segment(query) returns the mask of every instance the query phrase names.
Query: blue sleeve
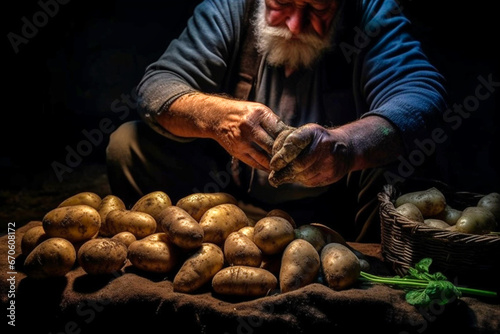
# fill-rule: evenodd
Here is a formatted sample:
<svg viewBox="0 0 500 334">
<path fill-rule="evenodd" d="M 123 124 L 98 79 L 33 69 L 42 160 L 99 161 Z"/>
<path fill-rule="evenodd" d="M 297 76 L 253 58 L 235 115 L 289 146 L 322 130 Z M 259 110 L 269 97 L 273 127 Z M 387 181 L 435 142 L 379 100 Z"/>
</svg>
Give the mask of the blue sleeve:
<svg viewBox="0 0 500 334">
<path fill-rule="evenodd" d="M 366 102 L 368 111 L 362 116 L 378 115 L 390 121 L 401 132 L 407 151 L 412 150 L 415 146 L 415 139 L 429 137 L 429 132 L 440 126 L 442 115 L 446 108 L 446 94 L 444 86 L 444 78 L 431 64 L 422 51 L 420 43 L 413 38 L 410 33 L 410 21 L 401 13 L 401 9 L 394 0 L 365 0 L 363 4 L 361 27 L 365 27 L 358 33 L 357 40 L 360 51 L 357 64 L 361 97 Z"/>
<path fill-rule="evenodd" d="M 185 29 L 178 38 L 172 40 L 165 52 L 157 61 L 148 66 L 144 75 L 137 88 L 139 113 L 154 129 L 167 136 L 173 137 L 155 123 L 155 117 L 168 108 L 173 101 L 180 96 L 193 91 L 202 91 L 208 93 L 220 93 L 235 56 L 239 42 L 241 19 L 244 13 L 245 0 L 205 0 L 197 6 Z"/>
</svg>

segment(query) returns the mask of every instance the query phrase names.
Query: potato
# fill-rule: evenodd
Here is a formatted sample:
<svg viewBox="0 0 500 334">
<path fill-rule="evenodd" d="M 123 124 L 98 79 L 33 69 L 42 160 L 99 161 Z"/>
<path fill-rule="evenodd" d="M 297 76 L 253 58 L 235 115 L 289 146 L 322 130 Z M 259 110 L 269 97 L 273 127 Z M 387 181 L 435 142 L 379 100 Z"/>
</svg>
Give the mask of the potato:
<svg viewBox="0 0 500 334">
<path fill-rule="evenodd" d="M 316 248 L 309 242 L 303 239 L 295 239 L 288 244 L 283 253 L 279 278 L 280 289 L 282 293 L 296 290 L 313 282 L 317 277 L 320 267 L 320 257 Z"/>
<path fill-rule="evenodd" d="M 108 238 L 95 238 L 97 239 L 92 239 L 84 243 L 79 249 L 77 253 L 77 258 L 78 262 L 85 272 L 90 275 L 103 275 L 112 273 L 120 270 L 126 264 L 128 247 L 122 242 Z"/>
<path fill-rule="evenodd" d="M 295 232 L 293 227 L 289 221 L 284 218 L 274 216 L 276 217 L 265 217 L 256 222 L 254 229 L 254 243 L 261 249 L 264 254 L 272 255 L 273 254 L 281 253 L 290 242 L 295 239 Z"/>
<path fill-rule="evenodd" d="M 107 195 L 101 200 L 100 204 L 97 209 L 101 217 L 101 226 L 99 231 L 99 235 L 107 237 L 112 236 L 112 234 L 109 230 L 106 220 L 107 214 L 111 211 L 118 209 L 126 209 L 124 202 L 118 197 L 114 195 Z"/>
<path fill-rule="evenodd" d="M 235 231 L 230 234 L 225 240 L 223 249 L 226 262 L 230 265 L 241 265 L 253 267 L 259 267 L 262 261 L 262 252 L 253 241 L 240 231 Z"/>
<path fill-rule="evenodd" d="M 440 213 L 432 218 L 439 219 L 444 221 L 449 225 L 455 225 L 457 221 L 462 214 L 462 212 L 463 211 L 452 208 L 450 205 L 446 205 L 444 210 Z"/>
<path fill-rule="evenodd" d="M 407 218 L 412 221 L 420 223 L 424 223 L 424 218 L 421 212 L 417 206 L 414 204 L 409 202 L 407 203 L 401 204 L 401 205 L 396 208 L 395 207 L 396 212 Z"/>
<path fill-rule="evenodd" d="M 204 236 L 204 231 L 198 222 L 183 209 L 176 206 L 171 206 L 163 209 L 158 216 L 158 223 L 160 226 L 160 230 L 165 232 L 171 241 L 180 248 L 189 250 L 199 248 L 203 242 Z"/>
<path fill-rule="evenodd" d="M 493 214 L 498 223 L 500 220 L 500 193 L 493 192 L 486 195 L 480 198 L 477 204 L 478 207 L 483 207 L 489 209 Z"/>
<path fill-rule="evenodd" d="M 177 201 L 176 206 L 180 207 L 190 214 L 195 220 L 199 221 L 205 212 L 209 209 L 215 206 L 228 203 L 236 205 L 237 201 L 233 196 L 227 193 L 221 192 L 215 193 L 194 193 L 184 197 Z"/>
<path fill-rule="evenodd" d="M 212 243 L 203 243 L 199 249 L 186 259 L 179 270 L 176 274 L 173 280 L 173 290 L 177 292 L 192 293 L 211 281 L 214 275 L 224 267 L 224 255 L 222 250 L 219 246 Z"/>
<path fill-rule="evenodd" d="M 231 266 L 223 269 L 216 273 L 212 281 L 212 287 L 215 292 L 222 295 L 240 296 L 247 297 L 259 297 L 267 295 L 269 292 L 277 287 L 277 278 L 271 273 L 265 269 L 245 266 Z"/>
<path fill-rule="evenodd" d="M 308 241 L 312 245 L 313 245 L 316 251 L 320 252 L 322 248 L 326 243 L 325 236 L 320 228 L 309 224 L 303 225 L 295 229 L 295 239 L 302 239 Z"/>
<path fill-rule="evenodd" d="M 357 280 L 360 274 L 360 262 L 357 256 L 347 247 L 338 243 L 329 243 L 323 247 L 320 255 L 321 267 L 327 285 L 334 290 L 343 290 L 352 286 Z"/>
<path fill-rule="evenodd" d="M 161 191 L 154 191 L 143 196 L 132 206 L 131 211 L 137 211 L 147 213 L 152 216 L 157 221 L 160 213 L 163 209 L 167 207 L 172 206 L 172 202 L 169 196 L 165 192 Z"/>
<path fill-rule="evenodd" d="M 23 236 L 21 240 L 21 248 L 22 254 L 27 255 L 38 245 L 42 242 L 48 239 L 48 237 L 44 230 L 42 225 L 38 225 L 40 226 L 35 226 L 27 230 Z"/>
<path fill-rule="evenodd" d="M 294 228 L 298 227 L 297 226 L 294 219 L 292 218 L 290 214 L 289 215 L 286 211 L 279 209 L 274 209 L 270 211 L 269 211 L 266 216 L 269 217 L 279 217 L 284 218 L 289 221 Z"/>
<path fill-rule="evenodd" d="M 432 218 L 428 218 L 424 220 L 424 225 L 431 227 L 443 229 L 446 229 L 451 226 L 450 225 L 444 221 L 439 219 Z"/>
<path fill-rule="evenodd" d="M 90 206 L 96 210 L 99 206 L 101 202 L 101 197 L 97 194 L 93 192 L 82 192 L 71 196 L 63 201 L 58 205 L 58 207 L 62 207 L 78 205 L 86 205 Z"/>
<path fill-rule="evenodd" d="M 496 230 L 497 223 L 493 214 L 490 210 L 484 207 L 468 207 L 463 210 L 462 214 L 455 224 L 457 231 L 463 233 L 476 234 L 480 235 L 489 233 Z"/>
<path fill-rule="evenodd" d="M 106 218 L 106 223 L 111 235 L 126 231 L 131 232 L 138 240 L 156 232 L 157 226 L 157 222 L 150 214 L 139 211 L 134 211 L 123 209 L 117 209 L 109 212 Z"/>
<path fill-rule="evenodd" d="M 202 228 L 204 232 L 204 242 L 210 242 L 222 246 L 225 240 L 229 234 L 242 228 L 249 225 L 249 221 L 244 211 L 235 204 L 227 203 L 214 206 L 207 210 L 199 220 L 199 224 Z"/>
<path fill-rule="evenodd" d="M 165 233 L 160 232 L 149 235 L 143 239 L 137 240 L 131 243 L 128 248 L 128 258 L 134 267 L 147 272 L 156 273 L 169 273 L 177 265 L 179 257 L 178 250 L 173 243 L 168 240 Z"/>
<path fill-rule="evenodd" d="M 405 203 L 412 203 L 418 207 L 424 217 L 427 218 L 438 215 L 442 211 L 444 210 L 446 205 L 446 201 L 445 197 L 441 191 L 434 187 L 428 189 L 420 191 L 411 192 L 403 194 L 396 199 L 395 204 L 396 208 Z"/>
<path fill-rule="evenodd" d="M 347 246 L 347 243 L 343 236 L 339 233 L 331 228 L 323 224 L 317 223 L 310 223 L 310 225 L 319 228 L 323 233 L 325 237 L 326 243 L 339 243 L 344 245 Z"/>
<path fill-rule="evenodd" d="M 246 226 L 238 230 L 240 232 L 244 235 L 248 237 L 249 239 L 253 241 L 254 237 L 254 226 Z"/>
<path fill-rule="evenodd" d="M 58 207 L 48 212 L 42 219 L 42 225 L 48 237 L 59 237 L 67 239 L 71 242 L 76 243 L 91 239 L 93 237 L 99 232 L 101 221 L 100 215 L 96 209 L 87 205 L 74 205 L 70 206 Z"/>
<path fill-rule="evenodd" d="M 112 240 L 115 240 L 121 242 L 127 246 L 127 247 L 133 242 L 137 240 L 136 236 L 132 233 L 127 231 L 122 232 L 118 233 L 111 237 Z"/>
<path fill-rule="evenodd" d="M 76 261 L 76 252 L 72 243 L 66 239 L 57 237 L 52 237 L 42 242 L 29 253 L 24 262 L 24 270 L 27 276 L 36 279 L 41 279 L 65 276 L 73 267 Z"/>
</svg>

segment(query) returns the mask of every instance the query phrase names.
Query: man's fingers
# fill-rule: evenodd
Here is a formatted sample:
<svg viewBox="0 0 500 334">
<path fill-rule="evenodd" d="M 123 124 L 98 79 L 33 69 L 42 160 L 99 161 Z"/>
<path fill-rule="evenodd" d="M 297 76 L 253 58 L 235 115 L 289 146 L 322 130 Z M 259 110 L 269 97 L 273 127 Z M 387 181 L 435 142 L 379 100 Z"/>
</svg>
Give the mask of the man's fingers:
<svg viewBox="0 0 500 334">
<path fill-rule="evenodd" d="M 282 169 L 299 156 L 300 153 L 312 142 L 313 138 L 313 133 L 312 133 L 306 129 L 298 128 L 290 133 L 283 141 L 281 148 L 273 154 L 270 164 L 271 169 L 276 170 L 280 170 Z M 276 149 L 273 147 L 273 151 Z"/>
</svg>

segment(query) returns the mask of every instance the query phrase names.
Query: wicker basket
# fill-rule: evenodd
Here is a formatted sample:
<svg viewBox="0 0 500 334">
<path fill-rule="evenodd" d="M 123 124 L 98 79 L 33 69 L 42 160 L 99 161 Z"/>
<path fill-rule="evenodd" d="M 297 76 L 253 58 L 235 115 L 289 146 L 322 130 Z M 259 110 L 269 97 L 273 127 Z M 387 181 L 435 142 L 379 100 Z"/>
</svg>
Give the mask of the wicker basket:
<svg viewBox="0 0 500 334">
<path fill-rule="evenodd" d="M 475 235 L 450 231 L 429 227 L 418 223 L 403 216 L 396 211 L 393 202 L 402 193 L 391 185 L 386 185 L 378 195 L 381 226 L 381 242 L 382 254 L 386 262 L 390 264 L 395 273 L 402 276 L 406 273 L 408 268 L 424 257 L 429 257 L 433 259 L 430 271 L 440 271 L 451 280 L 455 280 L 462 284 L 473 284 L 497 288 L 500 280 L 492 274 L 500 274 L 500 237 L 493 235 Z M 442 191 L 446 198 L 448 204 L 455 208 L 463 210 L 466 206 L 475 206 L 481 195 L 466 193 L 456 193 L 448 192 L 441 187 L 435 187 Z M 419 188 L 424 191 L 427 188 Z"/>
</svg>

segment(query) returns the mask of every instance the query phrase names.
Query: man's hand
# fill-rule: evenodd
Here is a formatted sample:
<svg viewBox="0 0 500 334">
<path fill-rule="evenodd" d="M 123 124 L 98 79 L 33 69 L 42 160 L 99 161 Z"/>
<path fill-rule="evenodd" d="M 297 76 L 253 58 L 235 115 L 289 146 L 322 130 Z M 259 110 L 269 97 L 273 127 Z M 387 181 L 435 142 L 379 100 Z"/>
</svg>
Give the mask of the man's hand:
<svg viewBox="0 0 500 334">
<path fill-rule="evenodd" d="M 284 129 L 288 128 L 272 110 L 262 104 L 243 101 L 240 101 L 230 104 L 225 114 L 221 114 L 215 124 L 214 138 L 229 154 L 252 167 L 270 172 L 269 164 L 273 145 L 276 138 Z"/>
<path fill-rule="evenodd" d="M 316 124 L 307 124 L 295 129 L 287 129 L 281 132 L 274 143 L 273 150 L 273 155 L 270 164 L 272 170 L 269 176 L 269 180 L 270 184 L 276 187 L 284 183 L 290 183 L 295 182 L 300 183 L 306 186 L 314 187 L 327 185 L 335 182 L 339 180 L 349 172 L 353 162 L 351 152 L 346 138 L 344 132 L 333 129 L 327 129 Z"/>
<path fill-rule="evenodd" d="M 159 121 L 162 126 L 173 134 L 180 137 L 201 138 L 210 138 L 216 141 L 233 157 L 252 167 L 270 172 L 269 164 L 274 141 L 278 134 L 287 127 L 271 109 L 260 103 L 237 100 L 220 96 L 197 93 L 189 93 L 178 98 L 170 107 L 168 111 L 162 114 Z"/>
</svg>

